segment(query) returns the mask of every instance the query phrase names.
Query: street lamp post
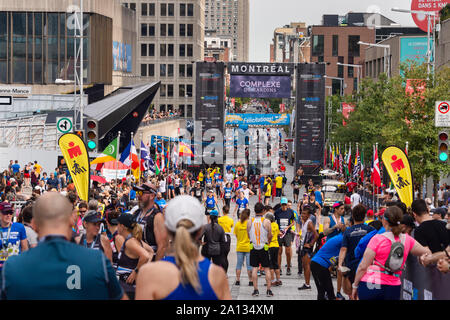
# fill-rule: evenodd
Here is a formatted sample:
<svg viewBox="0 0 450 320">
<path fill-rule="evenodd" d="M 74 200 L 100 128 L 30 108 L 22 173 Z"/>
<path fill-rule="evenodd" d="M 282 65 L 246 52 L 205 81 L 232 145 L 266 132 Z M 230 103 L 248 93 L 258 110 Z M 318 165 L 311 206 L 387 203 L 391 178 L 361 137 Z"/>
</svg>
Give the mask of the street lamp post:
<svg viewBox="0 0 450 320">
<path fill-rule="evenodd" d="M 391 70 L 390 63 L 390 45 L 386 45 L 374 43 L 368 43 L 360 41 L 357 43 L 360 45 L 366 45 L 372 47 L 379 47 L 384 48 L 384 66 L 385 72 L 387 75 L 389 79 L 390 77 L 390 68 Z"/>
<path fill-rule="evenodd" d="M 340 65 L 349 67 L 353 67 L 357 68 L 357 93 L 359 93 L 359 86 L 361 74 L 360 72 L 362 68 L 362 66 L 361 65 L 349 64 L 348 64 L 337 62 L 337 65 Z"/>
<path fill-rule="evenodd" d="M 391 8 L 391 10 L 395 12 L 408 13 L 423 14 L 427 16 L 427 23 L 428 21 L 427 28 L 427 80 L 429 80 L 429 76 L 431 72 L 431 67 L 430 69 L 431 63 L 431 30 L 433 27 L 433 36 L 434 36 L 436 29 L 436 18 L 437 14 L 434 12 L 415 10 L 411 10 L 395 8 Z M 435 46 L 437 41 L 433 40 L 433 66 L 435 62 Z M 432 16 L 434 19 L 434 24 L 432 27 L 431 18 Z M 433 71 L 434 73 L 434 69 L 433 67 Z"/>
<path fill-rule="evenodd" d="M 327 138 L 328 144 L 330 141 L 330 135 L 332 119 L 332 98 L 331 100 L 332 94 L 332 86 L 327 86 L 324 88 L 329 89 L 329 93 L 328 108 L 328 123 Z"/>
<path fill-rule="evenodd" d="M 344 80 L 345 80 L 344 78 L 328 76 L 326 75 L 323 77 L 325 78 L 337 80 L 341 81 L 340 82 L 340 96 L 343 96 L 344 94 Z"/>
</svg>

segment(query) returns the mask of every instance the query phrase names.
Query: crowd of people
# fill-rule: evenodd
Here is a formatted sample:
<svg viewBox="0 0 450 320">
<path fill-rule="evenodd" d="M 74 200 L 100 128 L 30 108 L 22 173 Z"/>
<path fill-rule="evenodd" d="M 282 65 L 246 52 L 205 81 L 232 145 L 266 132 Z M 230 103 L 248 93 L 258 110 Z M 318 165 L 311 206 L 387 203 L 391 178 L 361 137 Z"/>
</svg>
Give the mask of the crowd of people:
<svg viewBox="0 0 450 320">
<path fill-rule="evenodd" d="M 422 265 L 435 265 L 442 272 L 449 272 L 449 229 L 448 196 L 440 208 L 431 208 L 425 200 L 417 199 L 409 209 L 397 199 L 387 195 L 380 210 L 374 213 L 363 205 L 356 190 L 364 186 L 351 181 L 346 184 L 347 199 L 326 209 L 324 193 L 312 180 L 304 181 L 303 169 L 299 169 L 291 181 L 287 181 L 285 164 L 281 163 L 275 175 L 247 175 L 245 167 L 207 168 L 199 171 L 175 170 L 151 177 L 137 184 L 131 177 L 105 184 L 93 182 L 88 202 L 79 199 L 69 174 L 63 171 L 50 172 L 50 178 L 42 179 L 47 174 L 37 162 L 28 164 L 21 169 L 16 160 L 1 176 L 0 186 L 1 257 L 1 294 L 6 299 L 232 299 L 228 282 L 229 256 L 236 255 L 235 286 L 241 286 L 242 270 L 245 264 L 253 296 L 259 296 L 258 277 L 264 275 L 266 296 L 271 297 L 284 287 L 280 275 L 292 276 L 294 249 L 297 254 L 298 273 L 303 275 L 304 281 L 298 290 L 311 290 L 311 276 L 318 291 L 317 299 L 356 299 L 400 299 L 400 277 L 408 255 L 418 256 Z M 22 193 L 23 186 L 32 186 L 31 195 Z M 230 252 L 232 237 L 236 239 L 236 252 Z M 293 200 L 287 198 L 287 186 L 292 188 Z M 41 176 L 33 183 L 27 174 Z M 333 289 L 333 276 L 337 277 L 337 289 Z M 285 270 L 282 266 L 283 255 L 286 260 Z"/>
<path fill-rule="evenodd" d="M 150 112 L 145 115 L 142 121 L 144 125 L 145 124 L 149 122 L 154 120 L 158 120 L 170 118 L 180 116 L 182 111 L 178 110 L 160 111 L 159 112 L 153 109 Z"/>
</svg>

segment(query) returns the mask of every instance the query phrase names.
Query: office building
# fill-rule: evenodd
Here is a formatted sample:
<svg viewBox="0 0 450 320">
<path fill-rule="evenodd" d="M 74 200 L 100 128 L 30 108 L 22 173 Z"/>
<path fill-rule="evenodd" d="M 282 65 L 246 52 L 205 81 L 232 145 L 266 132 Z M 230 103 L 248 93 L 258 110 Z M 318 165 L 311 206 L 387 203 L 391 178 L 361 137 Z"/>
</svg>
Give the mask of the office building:
<svg viewBox="0 0 450 320">
<path fill-rule="evenodd" d="M 218 36 L 229 36 L 233 39 L 232 48 L 233 53 L 232 60 L 235 61 L 248 62 L 249 58 L 249 0 L 205 0 L 205 26 L 206 30 L 214 30 Z"/>
<path fill-rule="evenodd" d="M 195 81 L 195 61 L 202 61 L 204 57 L 204 0 L 180 0 L 126 1 L 120 0 L 124 6 L 136 12 L 137 46 L 138 73 L 146 82 L 161 81 L 159 92 L 152 103 L 156 111 L 179 110 L 185 117 L 192 117 L 193 113 Z"/>
<path fill-rule="evenodd" d="M 308 30 L 306 24 L 302 22 L 295 22 L 274 30 L 274 36 L 270 45 L 271 55 L 270 53 L 271 58 L 270 62 L 287 63 L 287 62 L 300 63 L 305 63 L 310 61 L 310 43 L 308 35 Z"/>
</svg>

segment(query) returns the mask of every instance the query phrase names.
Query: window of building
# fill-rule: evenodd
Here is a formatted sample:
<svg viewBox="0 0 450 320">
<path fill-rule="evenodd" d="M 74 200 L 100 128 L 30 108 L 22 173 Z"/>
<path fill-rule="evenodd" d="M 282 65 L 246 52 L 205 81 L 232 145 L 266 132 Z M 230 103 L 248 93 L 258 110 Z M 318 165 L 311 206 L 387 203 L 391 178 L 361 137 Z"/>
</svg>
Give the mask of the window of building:
<svg viewBox="0 0 450 320">
<path fill-rule="evenodd" d="M 191 118 L 193 115 L 193 106 L 191 105 L 187 105 L 187 108 L 186 117 Z"/>
<path fill-rule="evenodd" d="M 174 88 L 173 84 L 168 84 L 167 87 L 167 97 L 173 97 L 174 95 Z"/>
<path fill-rule="evenodd" d="M 160 64 L 160 77 L 166 77 L 166 64 Z"/>
<path fill-rule="evenodd" d="M 354 76 L 354 68 L 349 66 L 348 67 L 348 76 L 349 78 L 353 78 Z"/>
<path fill-rule="evenodd" d="M 335 95 L 340 95 L 341 85 L 341 81 L 336 79 L 332 79 L 332 94 Z"/>
<path fill-rule="evenodd" d="M 186 16 L 186 4 L 182 3 L 181 5 L 180 3 L 180 16 Z"/>
<path fill-rule="evenodd" d="M 141 44 L 141 55 L 142 57 L 146 57 L 147 55 L 147 46 L 148 48 L 147 44 Z"/>
<path fill-rule="evenodd" d="M 160 27 L 160 36 L 166 36 L 167 34 L 167 25 L 165 24 L 161 24 Z"/>
<path fill-rule="evenodd" d="M 185 97 L 186 93 L 185 86 L 184 84 L 180 84 L 179 87 L 179 97 Z"/>
<path fill-rule="evenodd" d="M 172 64 L 168 64 L 167 67 L 167 76 L 169 77 L 173 77 L 174 75 L 174 65 Z"/>
<path fill-rule="evenodd" d="M 192 97 L 193 95 L 193 85 L 189 84 L 187 85 L 186 86 L 186 94 L 188 97 Z"/>
<path fill-rule="evenodd" d="M 155 65 L 153 64 L 149 64 L 148 67 L 148 76 L 153 77 L 155 76 Z"/>
<path fill-rule="evenodd" d="M 155 16 L 155 3 L 149 3 L 149 14 L 147 15 L 151 16 Z"/>
<path fill-rule="evenodd" d="M 147 10 L 148 6 L 147 3 L 141 3 L 141 15 L 143 16 L 147 16 L 148 12 Z"/>
<path fill-rule="evenodd" d="M 155 36 L 155 24 L 149 24 L 148 27 L 148 35 L 151 36 Z"/>
<path fill-rule="evenodd" d="M 340 65 L 338 65 L 338 68 L 337 77 L 342 78 L 344 77 L 344 66 Z"/>
<path fill-rule="evenodd" d="M 186 55 L 186 45 L 184 44 L 180 44 L 179 47 L 179 56 L 181 57 L 185 57 Z"/>
<path fill-rule="evenodd" d="M 324 54 L 324 35 L 314 35 L 313 38 L 313 42 L 312 55 L 315 56 L 323 56 Z"/>
<path fill-rule="evenodd" d="M 188 4 L 187 7 L 187 16 L 193 16 L 194 14 L 194 5 L 192 4 Z"/>
<path fill-rule="evenodd" d="M 354 57 L 359 57 L 360 55 L 360 46 L 358 43 L 360 40 L 360 36 L 358 35 L 349 35 L 348 38 L 348 55 Z"/>
<path fill-rule="evenodd" d="M 163 3 L 161 3 L 160 6 L 160 16 L 167 16 L 167 4 Z"/>
<path fill-rule="evenodd" d="M 183 64 L 179 64 L 179 77 L 185 77 L 186 73 L 185 67 L 187 67 Z"/>
<path fill-rule="evenodd" d="M 179 111 L 180 116 L 183 117 L 184 117 L 185 113 L 185 105 L 179 105 L 178 109 Z"/>
<path fill-rule="evenodd" d="M 129 6 L 130 9 L 134 11 L 136 11 L 136 3 L 130 3 Z"/>
<path fill-rule="evenodd" d="M 166 97 L 166 84 L 161 84 L 160 87 L 160 97 Z"/>
<path fill-rule="evenodd" d="M 141 64 L 141 76 L 146 77 L 147 75 L 147 64 Z"/>
<path fill-rule="evenodd" d="M 193 77 L 193 65 L 191 64 L 187 64 L 186 67 L 186 76 L 189 77 Z"/>
<path fill-rule="evenodd" d="M 146 24 L 141 24 L 141 36 L 148 36 L 148 25 Z"/>
<path fill-rule="evenodd" d="M 166 110 L 166 105 L 164 104 L 162 105 L 160 105 L 160 112 L 165 112 Z"/>
<path fill-rule="evenodd" d="M 179 27 L 179 36 L 186 36 L 186 24 L 180 24 Z"/>
<path fill-rule="evenodd" d="M 187 47 L 187 55 L 188 57 L 192 57 L 193 55 L 193 44 L 188 44 Z"/>
<path fill-rule="evenodd" d="M 193 24 L 187 24 L 187 35 L 188 37 L 192 37 L 193 35 Z"/>
<path fill-rule="evenodd" d="M 168 4 L 168 16 L 174 16 L 174 4 L 172 3 L 170 4 Z"/>
<path fill-rule="evenodd" d="M 168 36 L 174 36 L 174 24 L 168 24 Z"/>
<path fill-rule="evenodd" d="M 150 43 L 149 45 L 148 43 L 148 56 L 155 56 L 155 45 L 154 43 Z"/>
<path fill-rule="evenodd" d="M 338 46 L 339 36 L 337 35 L 333 35 L 332 40 L 332 56 L 338 56 Z"/>
<path fill-rule="evenodd" d="M 166 44 L 160 44 L 160 57 L 165 57 L 167 55 L 166 50 Z"/>
</svg>

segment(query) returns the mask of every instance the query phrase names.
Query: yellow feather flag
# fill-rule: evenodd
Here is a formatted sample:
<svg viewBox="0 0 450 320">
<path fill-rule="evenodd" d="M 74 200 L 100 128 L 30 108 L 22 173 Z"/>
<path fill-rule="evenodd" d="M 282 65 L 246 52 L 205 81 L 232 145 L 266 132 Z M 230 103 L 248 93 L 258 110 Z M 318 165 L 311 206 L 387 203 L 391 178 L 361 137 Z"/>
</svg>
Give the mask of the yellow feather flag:
<svg viewBox="0 0 450 320">
<path fill-rule="evenodd" d="M 70 173 L 79 197 L 81 200 L 88 201 L 90 173 L 89 156 L 84 142 L 78 135 L 70 133 L 60 136 L 58 143 Z"/>
</svg>

